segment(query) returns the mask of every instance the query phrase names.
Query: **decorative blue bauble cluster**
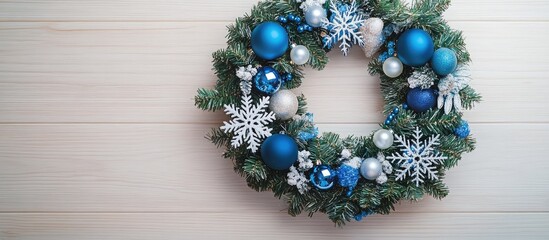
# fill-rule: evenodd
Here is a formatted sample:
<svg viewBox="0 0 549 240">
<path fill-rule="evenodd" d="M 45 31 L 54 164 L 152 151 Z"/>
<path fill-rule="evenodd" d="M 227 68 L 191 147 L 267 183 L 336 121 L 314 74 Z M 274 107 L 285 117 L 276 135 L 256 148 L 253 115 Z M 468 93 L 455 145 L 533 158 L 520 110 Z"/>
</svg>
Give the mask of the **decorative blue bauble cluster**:
<svg viewBox="0 0 549 240">
<path fill-rule="evenodd" d="M 271 21 L 267 21 L 260 24 L 255 27 L 252 32 L 251 37 L 251 45 L 252 49 L 256 55 L 260 58 L 264 60 L 272 60 L 277 58 L 281 56 L 288 50 L 289 44 L 289 37 L 286 29 L 279 24 Z"/>
<path fill-rule="evenodd" d="M 337 170 L 337 175 L 338 183 L 340 186 L 348 188 L 347 195 L 347 197 L 351 195 L 354 188 L 357 184 L 360 177 L 359 170 L 348 165 L 344 164 L 342 164 Z"/>
<path fill-rule="evenodd" d="M 456 69 L 457 65 L 457 57 L 454 51 L 448 48 L 440 48 L 435 51 L 431 60 L 431 66 L 433 70 L 437 75 L 441 76 L 445 76 L 451 73 Z"/>
<path fill-rule="evenodd" d="M 430 109 L 435 106 L 437 97 L 433 89 L 422 89 L 419 87 L 410 89 L 407 95 L 407 106 L 416 112 L 421 113 L 426 111 Z"/>
<path fill-rule="evenodd" d="M 418 67 L 422 66 L 428 62 L 433 55 L 434 51 L 434 45 L 433 41 L 431 37 L 426 31 L 419 29 L 410 29 L 402 33 L 397 42 L 397 51 L 399 59 L 401 60 L 403 64 L 414 67 Z"/>
<path fill-rule="evenodd" d="M 261 146 L 261 156 L 264 163 L 270 168 L 276 170 L 287 170 L 297 161 L 298 157 L 298 147 L 294 139 L 288 135 L 280 134 L 274 134 L 266 139 Z"/>
<path fill-rule="evenodd" d="M 384 62 L 385 62 L 388 58 L 393 56 L 395 52 L 395 42 L 393 41 L 389 41 L 387 44 L 387 51 L 386 51 L 382 53 L 378 56 L 378 60 L 383 63 Z"/>
<path fill-rule="evenodd" d="M 302 33 L 305 31 L 312 31 L 313 29 L 313 27 L 307 24 L 303 23 L 301 17 L 293 15 L 294 14 L 289 14 L 286 16 L 280 16 L 276 17 L 276 20 L 282 24 L 293 23 L 297 24 L 296 29 L 299 32 L 297 33 Z M 288 29 L 291 27 L 288 25 L 285 27 Z"/>
<path fill-rule="evenodd" d="M 467 121 L 462 120 L 458 126 L 454 131 L 455 135 L 463 139 L 468 137 L 470 133 L 469 125 Z"/>
<path fill-rule="evenodd" d="M 257 90 L 264 94 L 269 95 L 273 94 L 279 90 L 283 80 L 278 72 L 273 68 L 269 66 L 266 66 L 259 68 L 257 73 L 254 77 L 254 85 Z"/>
<path fill-rule="evenodd" d="M 310 175 L 309 181 L 317 188 L 323 190 L 324 190 L 328 189 L 332 187 L 335 181 L 336 177 L 336 172 L 330 167 L 326 165 L 318 165 L 313 168 L 313 169 Z"/>
</svg>

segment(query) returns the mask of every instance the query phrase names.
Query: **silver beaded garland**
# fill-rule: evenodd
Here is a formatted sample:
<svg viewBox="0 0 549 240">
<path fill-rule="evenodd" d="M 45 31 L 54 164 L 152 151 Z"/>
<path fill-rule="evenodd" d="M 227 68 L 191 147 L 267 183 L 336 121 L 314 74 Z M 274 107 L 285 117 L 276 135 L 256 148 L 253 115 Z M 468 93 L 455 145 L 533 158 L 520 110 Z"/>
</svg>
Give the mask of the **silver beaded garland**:
<svg viewBox="0 0 549 240">
<path fill-rule="evenodd" d="M 313 27 L 320 27 L 322 22 L 322 19 L 326 18 L 326 13 L 325 9 L 321 6 L 317 5 L 312 5 L 314 6 L 309 6 L 306 12 L 305 13 L 305 19 L 308 25 L 309 25 Z"/>
<path fill-rule="evenodd" d="M 376 146 L 381 149 L 386 149 L 392 146 L 393 144 L 394 139 L 393 134 L 391 131 L 384 129 L 380 129 L 375 132 L 373 136 L 373 141 Z"/>
<path fill-rule="evenodd" d="M 290 53 L 290 57 L 292 61 L 293 62 L 298 65 L 302 65 L 308 62 L 310 57 L 310 53 L 306 46 L 300 45 L 296 45 L 298 46 L 293 47 Z"/>
<path fill-rule="evenodd" d="M 276 118 L 282 120 L 286 120 L 290 119 L 297 113 L 298 107 L 298 100 L 296 95 L 292 91 L 288 90 L 280 90 L 271 96 L 270 100 L 269 109 L 275 113 Z"/>
<path fill-rule="evenodd" d="M 391 57 L 387 59 L 386 59 L 384 63 L 383 64 L 383 70 L 384 74 L 391 78 L 395 78 L 401 75 L 403 71 L 403 65 L 401 61 L 396 57 Z"/>
<path fill-rule="evenodd" d="M 360 170 L 361 175 L 365 178 L 369 180 L 376 180 L 382 173 L 382 165 L 377 158 L 367 158 L 361 163 Z"/>
</svg>

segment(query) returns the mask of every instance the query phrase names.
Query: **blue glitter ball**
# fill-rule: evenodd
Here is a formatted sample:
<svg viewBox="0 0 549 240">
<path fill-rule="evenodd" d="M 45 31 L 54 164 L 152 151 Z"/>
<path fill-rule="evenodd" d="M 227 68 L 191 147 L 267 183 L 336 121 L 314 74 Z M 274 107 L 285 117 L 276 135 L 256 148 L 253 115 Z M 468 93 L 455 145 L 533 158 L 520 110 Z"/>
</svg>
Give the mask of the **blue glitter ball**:
<svg viewBox="0 0 549 240">
<path fill-rule="evenodd" d="M 409 29 L 402 34 L 399 38 L 397 42 L 397 50 L 398 56 L 402 63 L 409 66 L 418 67 L 422 66 L 428 62 L 431 58 L 434 52 L 434 45 L 433 41 L 431 37 L 426 31 L 419 29 Z"/>
<path fill-rule="evenodd" d="M 457 65 L 457 57 L 454 51 L 448 48 L 440 48 L 435 51 L 431 60 L 431 66 L 433 70 L 437 75 L 441 76 L 445 76 L 451 73 L 456 69 Z"/>
<path fill-rule="evenodd" d="M 282 82 L 282 79 L 280 75 L 274 68 L 267 66 L 258 69 L 258 73 L 254 77 L 254 85 L 257 90 L 264 94 L 269 95 L 273 94 L 279 90 Z"/>
<path fill-rule="evenodd" d="M 363 211 L 361 212 L 354 217 L 356 221 L 360 221 L 365 217 L 372 214 L 372 212 L 370 211 Z"/>
<path fill-rule="evenodd" d="M 421 113 L 426 111 L 430 109 L 435 106 L 437 97 L 433 89 L 422 89 L 418 87 L 416 88 L 410 89 L 407 95 L 407 106 L 416 112 Z"/>
<path fill-rule="evenodd" d="M 264 22 L 256 26 L 253 30 L 251 36 L 251 45 L 252 49 L 257 56 L 262 59 L 267 60 L 272 60 L 277 58 L 281 56 L 288 50 L 289 46 L 289 37 L 286 29 L 279 24 L 275 22 L 270 21 L 268 22 Z"/>
<path fill-rule="evenodd" d="M 469 136 L 470 132 L 469 125 L 467 121 L 462 120 L 458 126 L 454 131 L 455 135 L 463 139 Z"/>
<path fill-rule="evenodd" d="M 276 170 L 285 170 L 289 168 L 297 161 L 298 157 L 298 147 L 294 139 L 288 135 L 280 134 L 274 134 L 266 139 L 261 146 L 261 156 L 264 163 L 270 168 Z"/>
<path fill-rule="evenodd" d="M 328 166 L 326 165 L 318 165 L 313 168 L 313 169 L 310 175 L 310 181 L 315 187 L 319 189 L 324 190 L 328 189 L 332 187 L 335 181 L 336 176 L 336 172 Z"/>
<path fill-rule="evenodd" d="M 389 56 L 387 52 L 385 52 L 381 53 L 378 57 L 378 61 L 380 61 L 382 63 L 389 58 Z"/>
<path fill-rule="evenodd" d="M 337 175 L 338 183 L 340 186 L 349 188 L 346 196 L 350 196 L 354 188 L 357 184 L 360 177 L 360 174 L 358 169 L 345 164 L 342 164 L 337 170 Z"/>
</svg>

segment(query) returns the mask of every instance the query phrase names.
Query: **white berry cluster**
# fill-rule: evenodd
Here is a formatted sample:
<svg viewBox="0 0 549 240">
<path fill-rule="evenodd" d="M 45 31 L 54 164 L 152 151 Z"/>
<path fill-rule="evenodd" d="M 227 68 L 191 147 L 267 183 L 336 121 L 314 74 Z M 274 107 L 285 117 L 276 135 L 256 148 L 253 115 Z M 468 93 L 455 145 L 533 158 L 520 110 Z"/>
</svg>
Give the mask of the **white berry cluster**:
<svg viewBox="0 0 549 240">
<path fill-rule="evenodd" d="M 298 153 L 298 160 L 299 164 L 297 169 L 295 166 L 291 166 L 287 175 L 287 181 L 289 185 L 297 187 L 298 191 L 302 194 L 309 190 L 308 182 L 310 181 L 307 178 L 304 173 L 305 172 L 313 167 L 313 163 L 309 158 L 310 152 L 303 150 Z"/>
<path fill-rule="evenodd" d="M 244 95 L 248 95 L 251 93 L 252 87 L 252 81 L 251 83 L 252 78 L 256 75 L 258 70 L 250 65 L 246 66 L 248 67 L 239 67 L 236 72 L 236 76 L 241 80 L 240 85 L 241 90 Z"/>
<path fill-rule="evenodd" d="M 327 1 L 325 0 L 296 0 L 297 3 L 301 3 L 300 7 L 305 13 L 308 9 L 308 7 L 315 6 L 321 6 Z"/>
</svg>

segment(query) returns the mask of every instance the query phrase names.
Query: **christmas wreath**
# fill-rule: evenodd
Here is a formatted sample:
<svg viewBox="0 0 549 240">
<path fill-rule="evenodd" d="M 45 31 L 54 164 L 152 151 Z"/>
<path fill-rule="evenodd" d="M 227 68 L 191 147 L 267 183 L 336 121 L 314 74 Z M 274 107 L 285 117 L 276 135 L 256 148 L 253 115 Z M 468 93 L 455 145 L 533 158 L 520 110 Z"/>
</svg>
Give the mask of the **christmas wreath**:
<svg viewBox="0 0 549 240">
<path fill-rule="evenodd" d="M 461 32 L 451 29 L 441 15 L 449 6 L 450 0 L 422 0 L 409 5 L 398 0 L 327 0 L 272 0 L 258 3 L 249 14 L 237 19 L 228 29 L 227 41 L 228 47 L 213 53 L 213 67 L 218 79 L 214 89 L 199 89 L 194 103 L 202 110 L 214 111 L 222 109 L 232 118 L 206 137 L 219 147 L 225 147 L 224 157 L 232 159 L 235 171 L 246 178 L 248 186 L 258 191 L 272 191 L 276 197 L 287 199 L 288 213 L 293 216 L 305 211 L 311 216 L 316 212 L 323 212 L 338 225 L 372 214 L 388 214 L 400 200 L 420 200 L 426 193 L 440 200 L 450 192 L 443 181 L 446 170 L 456 165 L 461 158 L 461 154 L 474 150 L 475 140 L 470 135 L 468 123 L 462 119 L 462 110 L 471 108 L 481 97 L 468 84 L 471 79 L 468 64 L 470 60 Z M 368 65 L 370 74 L 379 75 L 386 119 L 373 134 L 362 137 L 341 137 L 333 132 L 319 135 L 311 113 L 306 113 L 306 101 L 303 95 L 296 96 L 290 89 L 298 88 L 304 78 L 303 66 L 321 70 L 328 63 L 327 52 L 337 47 L 346 56 L 353 45 L 359 45 L 364 51 L 366 57 L 372 59 Z"/>
</svg>

